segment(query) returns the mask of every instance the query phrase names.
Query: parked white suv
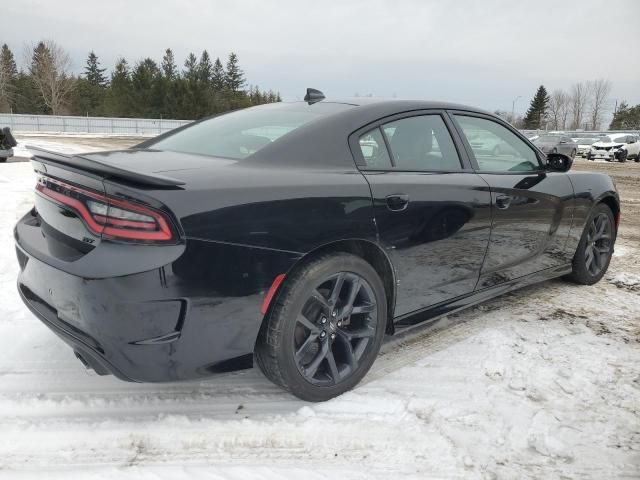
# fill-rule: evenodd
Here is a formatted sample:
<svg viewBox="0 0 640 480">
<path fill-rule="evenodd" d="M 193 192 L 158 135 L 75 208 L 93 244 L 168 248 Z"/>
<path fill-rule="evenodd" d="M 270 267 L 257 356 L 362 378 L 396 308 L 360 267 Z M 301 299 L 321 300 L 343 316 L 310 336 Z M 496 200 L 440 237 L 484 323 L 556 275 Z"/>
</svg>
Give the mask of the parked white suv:
<svg viewBox="0 0 640 480">
<path fill-rule="evenodd" d="M 617 160 L 624 163 L 627 159 L 633 159 L 638 163 L 640 160 L 640 142 L 637 134 L 616 133 L 604 136 L 600 138 L 597 142 L 593 143 L 587 157 L 588 160 L 593 160 L 601 158 L 610 161 Z"/>
</svg>

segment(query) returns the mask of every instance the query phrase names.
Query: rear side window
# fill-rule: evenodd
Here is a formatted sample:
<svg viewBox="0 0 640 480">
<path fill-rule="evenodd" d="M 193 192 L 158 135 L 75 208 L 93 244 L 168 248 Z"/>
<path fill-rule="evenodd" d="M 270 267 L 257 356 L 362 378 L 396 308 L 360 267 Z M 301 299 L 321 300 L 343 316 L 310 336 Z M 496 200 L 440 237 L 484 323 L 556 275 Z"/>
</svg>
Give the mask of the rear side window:
<svg viewBox="0 0 640 480">
<path fill-rule="evenodd" d="M 378 169 L 386 169 L 391 168 L 391 162 L 386 147 L 382 133 L 379 128 L 376 128 L 360 136 L 359 141 L 359 146 L 367 168 Z"/>
<path fill-rule="evenodd" d="M 480 171 L 493 172 L 510 172 L 535 171 L 539 169 L 539 163 L 536 153 L 519 137 L 501 124 L 487 119 L 456 114 L 455 117 L 472 151 Z"/>
<path fill-rule="evenodd" d="M 248 157 L 290 132 L 316 119 L 352 108 L 352 105 L 320 102 L 310 105 L 305 102 L 296 102 L 292 103 L 278 103 L 249 108 L 233 112 L 202 121 L 154 142 L 146 143 L 145 148 L 197 154 L 234 159 L 243 159 Z"/>
<path fill-rule="evenodd" d="M 424 115 L 405 118 L 383 125 L 382 129 L 388 141 L 391 151 L 395 168 L 402 170 L 417 171 L 454 171 L 461 170 L 461 163 L 451 136 L 441 116 L 435 115 Z"/>
</svg>

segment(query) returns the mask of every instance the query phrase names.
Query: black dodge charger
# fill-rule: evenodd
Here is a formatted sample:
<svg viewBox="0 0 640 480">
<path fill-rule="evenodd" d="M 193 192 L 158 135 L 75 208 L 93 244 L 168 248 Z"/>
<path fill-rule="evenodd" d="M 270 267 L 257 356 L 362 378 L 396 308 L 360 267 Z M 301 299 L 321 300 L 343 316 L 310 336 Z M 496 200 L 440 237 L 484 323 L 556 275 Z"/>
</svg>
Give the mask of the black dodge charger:
<svg viewBox="0 0 640 480">
<path fill-rule="evenodd" d="M 384 100 L 327 101 L 320 92 L 310 89 L 304 101 L 254 107 L 199 121 L 126 150 L 68 156 L 34 149 L 33 165 L 37 175 L 35 206 L 14 227 L 20 270 L 18 292 L 31 311 L 72 347 L 79 360 L 100 374 L 112 374 L 127 381 L 158 382 L 193 378 L 252 366 L 254 359 L 267 377 L 302 399 L 320 402 L 353 388 L 370 368 L 385 336 L 535 282 L 561 276 L 585 285 L 600 281 L 610 262 L 619 221 L 619 198 L 612 180 L 603 174 L 570 172 L 571 158 L 558 154 L 545 155 L 508 124 L 490 114 L 470 107 L 436 102 Z M 477 147 L 478 141 L 504 146 L 498 154 Z"/>
</svg>

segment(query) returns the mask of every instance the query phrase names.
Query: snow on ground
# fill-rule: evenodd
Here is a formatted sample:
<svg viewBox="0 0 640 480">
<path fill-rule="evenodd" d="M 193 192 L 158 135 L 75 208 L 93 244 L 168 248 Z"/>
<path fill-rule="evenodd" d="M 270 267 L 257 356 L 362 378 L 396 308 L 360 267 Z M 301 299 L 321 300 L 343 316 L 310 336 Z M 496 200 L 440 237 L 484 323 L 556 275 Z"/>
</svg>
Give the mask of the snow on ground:
<svg viewBox="0 0 640 480">
<path fill-rule="evenodd" d="M 0 478 L 176 479 L 197 478 L 217 479 L 434 478 L 509 479 L 536 478 L 639 478 L 640 474 L 640 249 L 636 240 L 621 239 L 608 276 L 596 286 L 582 287 L 555 280 L 514 292 L 388 342 L 366 379 L 353 391 L 323 404 L 306 404 L 274 387 L 256 369 L 206 380 L 168 384 L 132 384 L 88 373 L 74 357 L 70 349 L 22 306 L 14 286 L 18 268 L 13 248 L 12 225 L 31 206 L 35 179 L 28 163 L 0 164 L 0 352 Z"/>
</svg>

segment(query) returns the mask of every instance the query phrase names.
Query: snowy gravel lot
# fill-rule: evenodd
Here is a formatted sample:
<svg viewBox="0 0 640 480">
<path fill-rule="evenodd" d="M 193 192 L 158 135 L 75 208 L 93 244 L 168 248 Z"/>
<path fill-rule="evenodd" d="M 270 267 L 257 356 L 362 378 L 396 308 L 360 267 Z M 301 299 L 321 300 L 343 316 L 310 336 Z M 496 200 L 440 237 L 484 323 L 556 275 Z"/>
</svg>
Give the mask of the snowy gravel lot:
<svg viewBox="0 0 640 480">
<path fill-rule="evenodd" d="M 35 177 L 28 162 L 0 164 L 0 351 L 0 478 L 66 478 L 206 479 L 440 478 L 503 479 L 542 478 L 640 478 L 640 163 L 614 165 L 576 160 L 576 168 L 612 172 L 623 196 L 622 229 L 609 272 L 600 284 L 587 288 L 555 280 L 514 292 L 388 342 L 367 377 L 356 390 L 323 404 L 306 404 L 274 387 L 256 369 L 203 381 L 166 384 L 131 384 L 87 372 L 66 345 L 30 314 L 19 300 L 14 283 L 18 270 L 12 239 L 13 223 L 31 207 Z M 72 152 L 109 148 L 105 139 L 30 139 L 25 142 Z"/>
</svg>

